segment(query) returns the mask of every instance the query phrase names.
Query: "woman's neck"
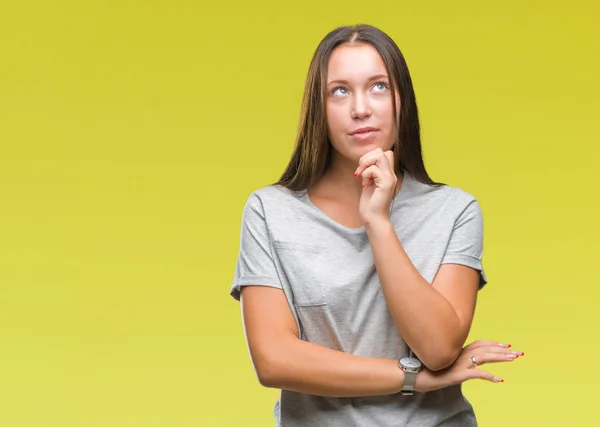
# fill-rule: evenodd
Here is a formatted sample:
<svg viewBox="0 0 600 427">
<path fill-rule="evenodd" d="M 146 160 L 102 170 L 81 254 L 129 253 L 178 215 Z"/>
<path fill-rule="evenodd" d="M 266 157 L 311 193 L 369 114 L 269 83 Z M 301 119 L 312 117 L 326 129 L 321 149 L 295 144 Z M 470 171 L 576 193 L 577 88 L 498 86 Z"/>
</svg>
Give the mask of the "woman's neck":
<svg viewBox="0 0 600 427">
<path fill-rule="evenodd" d="M 338 161 L 332 163 L 319 180 L 308 192 L 318 196 L 358 204 L 362 193 L 362 177 L 354 177 L 354 173 L 359 165 L 347 160 L 338 159 Z M 397 194 L 402 185 L 403 173 L 397 173 L 398 178 L 395 195 Z"/>
</svg>

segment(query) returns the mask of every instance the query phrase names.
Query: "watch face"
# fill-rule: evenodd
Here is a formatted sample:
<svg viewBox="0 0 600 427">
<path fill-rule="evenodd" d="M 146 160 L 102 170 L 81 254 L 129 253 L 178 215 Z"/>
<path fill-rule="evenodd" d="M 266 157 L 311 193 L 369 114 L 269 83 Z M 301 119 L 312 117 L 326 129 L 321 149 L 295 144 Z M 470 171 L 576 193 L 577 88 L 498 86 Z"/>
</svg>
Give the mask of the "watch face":
<svg viewBox="0 0 600 427">
<path fill-rule="evenodd" d="M 417 359 L 413 357 L 404 357 L 400 359 L 400 361 L 401 365 L 406 368 L 411 369 L 417 369 L 421 367 L 422 366 L 421 362 Z"/>
</svg>

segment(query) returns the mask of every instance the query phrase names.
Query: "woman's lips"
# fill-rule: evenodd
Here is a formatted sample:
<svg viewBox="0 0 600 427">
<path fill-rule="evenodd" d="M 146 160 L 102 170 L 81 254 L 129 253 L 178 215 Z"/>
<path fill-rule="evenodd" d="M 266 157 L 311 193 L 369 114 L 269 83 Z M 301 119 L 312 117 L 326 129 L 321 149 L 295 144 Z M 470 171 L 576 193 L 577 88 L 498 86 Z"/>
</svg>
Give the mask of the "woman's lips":
<svg viewBox="0 0 600 427">
<path fill-rule="evenodd" d="M 366 140 L 370 139 L 374 137 L 378 131 L 377 129 L 373 128 L 362 128 L 364 129 L 359 129 L 351 133 L 350 135 L 353 139 L 360 140 Z"/>
</svg>

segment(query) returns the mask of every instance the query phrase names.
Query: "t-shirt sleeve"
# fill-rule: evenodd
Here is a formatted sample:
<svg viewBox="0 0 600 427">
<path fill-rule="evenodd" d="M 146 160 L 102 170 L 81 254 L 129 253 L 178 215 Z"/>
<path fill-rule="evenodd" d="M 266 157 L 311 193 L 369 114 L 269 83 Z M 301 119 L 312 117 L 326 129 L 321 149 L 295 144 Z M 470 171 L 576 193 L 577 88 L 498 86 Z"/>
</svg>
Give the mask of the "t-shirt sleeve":
<svg viewBox="0 0 600 427">
<path fill-rule="evenodd" d="M 235 269 L 233 283 L 230 289 L 230 295 L 239 301 L 240 297 L 241 287 L 255 285 L 282 288 L 272 255 L 268 232 L 262 202 L 254 192 L 248 199 L 244 207 L 242 216 L 240 238 L 240 244 L 237 263 Z"/>
<path fill-rule="evenodd" d="M 482 264 L 483 246 L 483 220 L 482 211 L 480 205 L 476 199 L 471 199 L 462 211 L 455 222 L 447 249 L 441 264 L 458 264 L 465 265 L 479 271 L 480 275 L 479 289 L 487 284 L 487 278 Z"/>
</svg>

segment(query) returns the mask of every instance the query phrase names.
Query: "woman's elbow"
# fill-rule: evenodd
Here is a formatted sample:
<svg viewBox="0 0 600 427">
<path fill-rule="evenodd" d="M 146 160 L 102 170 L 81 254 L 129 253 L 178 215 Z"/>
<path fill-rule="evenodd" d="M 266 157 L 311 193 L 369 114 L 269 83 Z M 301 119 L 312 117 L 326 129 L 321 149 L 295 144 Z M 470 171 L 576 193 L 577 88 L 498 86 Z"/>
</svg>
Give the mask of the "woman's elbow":
<svg viewBox="0 0 600 427">
<path fill-rule="evenodd" d="M 255 369 L 258 381 L 263 387 L 270 388 L 277 388 L 278 380 L 278 374 L 274 366 L 263 362 L 259 365 L 256 365 Z"/>
<path fill-rule="evenodd" d="M 252 357 L 257 379 L 262 386 L 268 388 L 280 388 L 279 386 L 281 382 L 281 374 L 282 370 L 277 360 L 282 360 L 273 352 L 265 354 L 265 353 Z"/>
<path fill-rule="evenodd" d="M 442 350 L 438 350 L 426 356 L 421 360 L 425 367 L 431 371 L 440 371 L 449 367 L 456 361 L 460 353 L 460 350 L 456 351 L 453 347 L 452 349 Z"/>
</svg>

